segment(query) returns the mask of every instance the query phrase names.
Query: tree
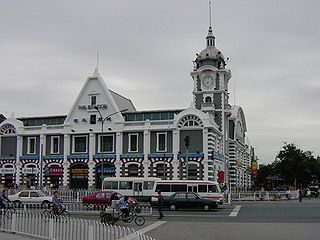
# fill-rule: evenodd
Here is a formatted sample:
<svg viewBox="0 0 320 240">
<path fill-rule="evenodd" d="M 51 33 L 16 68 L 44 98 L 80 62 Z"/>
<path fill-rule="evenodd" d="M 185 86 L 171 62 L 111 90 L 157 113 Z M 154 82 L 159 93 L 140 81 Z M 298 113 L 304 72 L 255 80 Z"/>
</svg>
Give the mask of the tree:
<svg viewBox="0 0 320 240">
<path fill-rule="evenodd" d="M 304 151 L 298 148 L 294 143 L 284 145 L 282 150 L 278 154 L 276 163 L 275 170 L 281 177 L 287 185 L 295 185 L 299 184 L 303 186 L 308 186 L 313 180 L 315 175 L 318 180 L 320 166 L 318 161 L 313 157 L 311 151 Z"/>
<path fill-rule="evenodd" d="M 312 184 L 318 184 L 318 179 L 320 179 L 320 161 L 313 156 L 311 151 L 304 151 L 300 149 L 293 143 L 285 144 L 277 155 L 277 159 L 273 162 L 260 168 L 258 172 L 257 181 L 258 186 L 271 186 L 273 187 L 280 182 L 288 186 L 306 187 Z M 281 180 L 277 183 L 272 182 L 272 178 L 276 176 Z"/>
</svg>

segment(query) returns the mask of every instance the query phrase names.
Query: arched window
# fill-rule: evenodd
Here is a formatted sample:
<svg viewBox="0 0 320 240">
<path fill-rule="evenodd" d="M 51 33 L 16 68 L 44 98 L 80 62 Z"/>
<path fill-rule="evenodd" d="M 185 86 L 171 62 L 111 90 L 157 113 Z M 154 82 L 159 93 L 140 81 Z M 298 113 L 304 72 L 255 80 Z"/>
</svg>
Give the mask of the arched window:
<svg viewBox="0 0 320 240">
<path fill-rule="evenodd" d="M 197 178 L 197 174 L 198 168 L 197 164 L 188 164 L 188 179 L 192 180 L 196 180 Z"/>
<path fill-rule="evenodd" d="M 202 129 L 203 125 L 203 124 L 200 118 L 194 115 L 188 115 L 184 117 L 179 121 L 178 126 L 178 128 L 193 127 L 201 127 Z"/>
<path fill-rule="evenodd" d="M 14 135 L 16 134 L 16 130 L 14 126 L 10 124 L 5 124 L 0 130 L 0 135 Z"/>
<path fill-rule="evenodd" d="M 205 102 L 207 103 L 211 103 L 212 102 L 212 98 L 208 96 L 205 98 Z"/>
<path fill-rule="evenodd" d="M 128 176 L 131 177 L 138 177 L 139 175 L 139 169 L 138 165 L 134 164 L 130 164 L 129 166 L 128 164 Z"/>
</svg>

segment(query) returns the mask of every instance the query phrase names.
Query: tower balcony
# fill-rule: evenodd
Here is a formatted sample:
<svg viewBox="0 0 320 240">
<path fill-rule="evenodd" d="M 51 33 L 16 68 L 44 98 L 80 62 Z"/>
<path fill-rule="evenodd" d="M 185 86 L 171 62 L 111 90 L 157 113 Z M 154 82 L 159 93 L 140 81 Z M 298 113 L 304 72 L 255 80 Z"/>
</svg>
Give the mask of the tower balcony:
<svg viewBox="0 0 320 240">
<path fill-rule="evenodd" d="M 208 111 L 211 110 L 211 111 L 215 109 L 214 104 L 213 102 L 205 102 L 201 104 L 201 109 L 205 111 L 208 110 Z"/>
</svg>

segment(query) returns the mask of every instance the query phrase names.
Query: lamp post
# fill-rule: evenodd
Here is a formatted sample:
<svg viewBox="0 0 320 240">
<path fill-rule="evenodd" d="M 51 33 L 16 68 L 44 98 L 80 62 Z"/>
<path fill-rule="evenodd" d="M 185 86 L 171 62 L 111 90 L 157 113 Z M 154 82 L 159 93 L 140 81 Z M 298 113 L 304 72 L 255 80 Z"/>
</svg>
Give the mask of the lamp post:
<svg viewBox="0 0 320 240">
<path fill-rule="evenodd" d="M 104 123 L 109 117 L 118 113 L 121 113 L 126 111 L 129 109 L 123 109 L 110 114 L 105 117 L 103 117 L 98 107 L 99 106 L 94 106 L 94 109 L 97 110 L 100 116 L 101 120 L 101 150 L 100 148 L 102 156 L 101 171 L 101 189 L 102 187 L 104 172 L 104 168 L 103 166 L 104 158 L 103 154 L 104 156 Z"/>
</svg>

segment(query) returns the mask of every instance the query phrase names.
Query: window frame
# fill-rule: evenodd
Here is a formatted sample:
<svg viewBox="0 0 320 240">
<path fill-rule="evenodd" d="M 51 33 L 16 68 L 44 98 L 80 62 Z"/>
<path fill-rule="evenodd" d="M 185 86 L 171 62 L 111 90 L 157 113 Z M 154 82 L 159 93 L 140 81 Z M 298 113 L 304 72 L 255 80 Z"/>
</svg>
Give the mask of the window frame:
<svg viewBox="0 0 320 240">
<path fill-rule="evenodd" d="M 88 136 L 86 135 L 73 135 L 72 138 L 72 153 L 87 153 L 88 151 Z M 86 148 L 84 152 L 76 152 L 75 149 L 75 139 L 80 137 L 85 137 L 86 139 Z"/>
<path fill-rule="evenodd" d="M 139 134 L 137 133 L 129 133 L 128 136 L 128 152 L 133 152 L 137 153 L 139 150 Z M 137 140 L 136 141 L 136 150 L 132 150 L 131 142 L 131 138 L 132 136 L 136 136 Z"/>
<path fill-rule="evenodd" d="M 93 107 L 94 106 L 97 104 L 97 96 L 96 95 L 92 95 L 91 97 L 90 95 L 90 103 Z M 95 103 L 93 105 L 93 99 L 95 99 Z"/>
<path fill-rule="evenodd" d="M 50 154 L 59 154 L 60 152 L 60 136 L 51 136 L 51 143 L 50 150 Z M 54 152 L 54 139 L 58 139 L 58 143 L 57 152 Z"/>
<path fill-rule="evenodd" d="M 98 153 L 114 153 L 115 149 L 115 138 L 114 134 L 99 134 L 98 137 L 98 150 L 97 148 Z M 112 151 L 100 151 L 102 150 L 101 147 L 101 142 L 102 136 L 105 137 L 112 136 Z"/>
<path fill-rule="evenodd" d="M 156 133 L 157 139 L 156 153 L 157 152 L 167 152 L 167 132 L 158 132 Z M 159 139 L 160 135 L 164 135 L 165 137 L 165 148 L 164 150 L 160 150 L 159 147 L 159 141 L 160 143 Z"/>
<path fill-rule="evenodd" d="M 36 141 L 37 143 L 36 137 L 28 137 L 27 153 L 28 154 L 36 154 Z M 31 140 L 34 140 L 34 143 L 33 152 L 29 151 L 32 149 L 30 149 L 31 145 L 30 147 L 31 143 L 30 144 Z"/>
</svg>

